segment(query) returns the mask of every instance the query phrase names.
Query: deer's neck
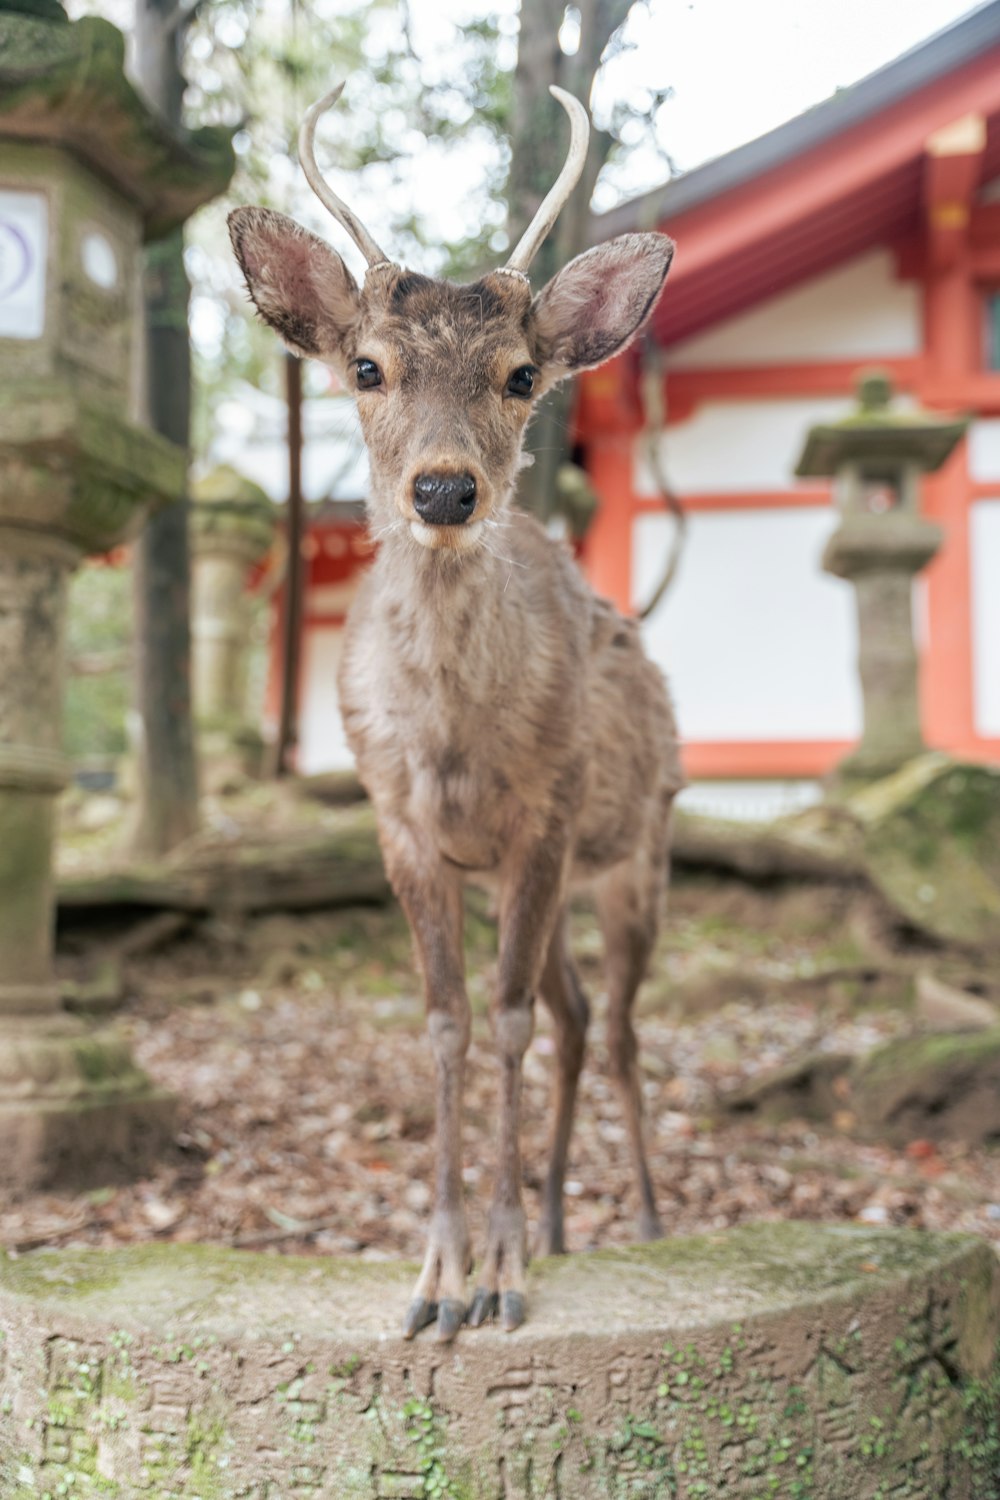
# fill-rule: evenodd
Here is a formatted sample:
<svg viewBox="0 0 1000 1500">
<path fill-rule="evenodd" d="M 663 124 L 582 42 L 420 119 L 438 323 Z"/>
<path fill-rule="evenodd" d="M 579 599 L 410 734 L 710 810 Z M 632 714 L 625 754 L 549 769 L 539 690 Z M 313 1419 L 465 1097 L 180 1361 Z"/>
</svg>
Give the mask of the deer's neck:
<svg viewBox="0 0 1000 1500">
<path fill-rule="evenodd" d="M 524 566 L 518 559 L 513 524 L 499 529 L 495 538 L 467 553 L 425 549 L 405 536 L 387 538 L 376 559 L 378 608 L 403 657 L 415 665 L 439 675 L 443 667 L 464 680 L 482 682 L 484 673 L 495 680 L 512 656 L 527 649 L 527 618 L 522 597 Z"/>
</svg>

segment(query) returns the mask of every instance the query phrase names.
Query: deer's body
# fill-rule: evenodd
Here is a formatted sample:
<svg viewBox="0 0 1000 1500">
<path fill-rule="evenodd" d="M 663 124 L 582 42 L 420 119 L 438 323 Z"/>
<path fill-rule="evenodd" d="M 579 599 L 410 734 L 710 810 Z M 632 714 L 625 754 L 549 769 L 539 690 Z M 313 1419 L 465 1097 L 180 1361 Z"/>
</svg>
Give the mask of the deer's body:
<svg viewBox="0 0 1000 1500">
<path fill-rule="evenodd" d="M 403 1330 L 410 1337 L 431 1320 L 445 1341 L 499 1309 L 506 1329 L 523 1321 L 527 1251 L 518 1136 L 522 1063 L 539 994 L 554 1015 L 558 1055 L 552 1150 L 537 1238 L 543 1253 L 564 1250 L 562 1196 L 572 1117 L 589 1012 L 566 942 L 566 904 L 574 881 L 591 884 L 606 944 L 609 1060 L 622 1100 L 640 1192 L 640 1232 L 660 1233 L 644 1152 L 632 1006 L 652 949 L 667 874 L 669 813 L 680 779 L 673 721 L 664 681 L 642 652 L 636 626 L 590 592 L 567 552 L 511 504 L 533 398 L 573 371 L 596 366 L 623 349 L 654 308 L 673 250 L 663 235 L 626 235 L 579 257 L 534 297 L 523 269 L 556 210 L 548 199 L 505 269 L 466 287 L 433 280 L 393 266 L 315 171 L 310 137 L 320 105 L 310 112 L 300 149 L 311 182 L 366 255 L 370 268 L 361 289 L 330 247 L 282 216 L 249 207 L 230 216 L 234 245 L 258 310 L 297 352 L 324 359 L 354 385 L 371 467 L 370 519 L 380 549 L 351 613 L 339 683 L 345 726 L 375 808 L 388 874 L 412 928 L 423 976 L 437 1081 L 436 1182 L 427 1253 Z M 471 1258 L 462 1187 L 462 1094 L 470 1025 L 462 938 L 464 881 L 488 880 L 499 895 L 499 950 L 493 1014 L 500 1073 L 496 1177 L 485 1253 L 471 1307 L 465 1289 Z M 574 122 L 574 171 L 586 148 L 586 115 L 579 104 L 560 94 Z"/>
<path fill-rule="evenodd" d="M 500 876 L 505 853 L 526 830 L 542 838 L 554 824 L 568 841 L 570 880 L 586 884 L 642 852 L 652 866 L 663 863 L 670 799 L 681 784 L 674 726 L 662 676 L 644 654 L 636 625 L 590 591 L 568 551 L 548 536 L 533 518 L 514 510 L 490 546 L 467 558 L 428 553 L 405 538 L 385 540 L 350 614 L 339 682 L 342 715 L 361 778 L 372 798 L 390 858 L 394 827 L 420 835 L 451 865 L 492 885 Z"/>
</svg>

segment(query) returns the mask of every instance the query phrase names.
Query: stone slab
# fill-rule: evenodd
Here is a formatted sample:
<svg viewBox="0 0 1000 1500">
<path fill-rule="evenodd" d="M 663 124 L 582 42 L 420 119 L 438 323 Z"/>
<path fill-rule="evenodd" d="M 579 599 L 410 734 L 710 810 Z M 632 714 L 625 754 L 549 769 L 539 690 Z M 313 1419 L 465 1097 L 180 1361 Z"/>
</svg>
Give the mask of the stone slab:
<svg viewBox="0 0 1000 1500">
<path fill-rule="evenodd" d="M 174 1135 L 177 1098 L 161 1090 L 136 1065 L 125 1037 L 113 1027 L 94 1029 L 67 1015 L 21 1017 L 0 1015 L 0 1196 L 7 1197 L 59 1184 L 80 1190 L 137 1175 L 150 1166 Z M 7 993 L 0 985 L 0 1008 Z"/>
<path fill-rule="evenodd" d="M 397 1334 L 413 1271 L 397 1264 L 276 1257 L 185 1246 L 153 1246 L 127 1251 L 41 1253 L 0 1263 L 0 1492 L 8 1500 L 70 1494 L 193 1500 L 623 1500 L 774 1500 L 985 1500 L 1000 1493 L 1000 1439 L 997 1428 L 1000 1267 L 986 1243 L 959 1236 L 781 1223 L 538 1264 L 531 1272 L 529 1322 L 516 1334 L 463 1330 L 454 1346 L 439 1346 L 429 1333 L 406 1345 Z"/>
<path fill-rule="evenodd" d="M 59 1187 L 80 1190 L 133 1179 L 152 1168 L 171 1142 L 176 1130 L 178 1101 L 175 1095 L 149 1087 L 136 1093 L 69 1100 L 27 1100 L 19 1105 L 0 1100 L 0 1191 L 15 1198 L 42 1189 Z"/>
</svg>

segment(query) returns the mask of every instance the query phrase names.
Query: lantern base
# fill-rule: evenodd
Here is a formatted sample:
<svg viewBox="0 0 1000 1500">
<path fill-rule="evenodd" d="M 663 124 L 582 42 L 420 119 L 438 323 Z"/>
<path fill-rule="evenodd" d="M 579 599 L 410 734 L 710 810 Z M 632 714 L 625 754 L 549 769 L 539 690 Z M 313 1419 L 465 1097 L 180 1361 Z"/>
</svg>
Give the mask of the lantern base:
<svg viewBox="0 0 1000 1500">
<path fill-rule="evenodd" d="M 21 1192 L 62 1184 L 78 1189 L 138 1175 L 167 1145 L 175 1127 L 176 1098 L 155 1086 L 136 1065 L 124 1040 L 111 1029 L 93 1033 L 72 1018 L 60 1016 L 38 1020 L 12 1018 L 0 1020 L 0 1191 Z"/>
</svg>

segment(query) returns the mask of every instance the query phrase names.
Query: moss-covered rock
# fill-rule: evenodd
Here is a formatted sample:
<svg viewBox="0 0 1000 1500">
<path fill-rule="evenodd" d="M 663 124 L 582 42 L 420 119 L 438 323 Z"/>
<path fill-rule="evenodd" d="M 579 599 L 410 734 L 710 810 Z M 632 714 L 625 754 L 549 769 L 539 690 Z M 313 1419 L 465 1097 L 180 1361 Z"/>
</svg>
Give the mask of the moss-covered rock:
<svg viewBox="0 0 1000 1500">
<path fill-rule="evenodd" d="M 817 1052 L 792 1060 L 780 1067 L 760 1074 L 724 1097 L 722 1104 L 728 1114 L 759 1114 L 770 1123 L 780 1123 L 792 1119 L 829 1120 L 838 1108 L 842 1108 L 853 1060 L 849 1055 Z"/>
<path fill-rule="evenodd" d="M 40 1254 L 0 1264 L 0 1492 L 9 1500 L 59 1494 L 172 1497 L 176 1500 L 257 1500 L 261 1495 L 364 1500 L 526 1500 L 849 1500 L 987 1500 L 1000 1480 L 997 1418 L 1000 1273 L 989 1247 L 970 1238 L 787 1223 L 750 1226 L 730 1233 L 541 1263 L 532 1274 L 530 1320 L 517 1334 L 464 1330 L 455 1346 L 403 1342 L 396 1331 L 413 1268 L 247 1255 L 190 1247 L 151 1247 L 125 1252 Z"/>
<path fill-rule="evenodd" d="M 875 885 L 902 917 L 942 940 L 1000 950 L 1000 769 L 954 761 L 940 754 L 920 757 L 896 773 L 855 794 L 848 805 L 863 827 L 865 869 Z"/>
<path fill-rule="evenodd" d="M 977 1033 L 910 1037 L 878 1047 L 857 1066 L 851 1084 L 851 1105 L 862 1127 L 890 1141 L 904 1143 L 912 1138 L 958 1139 L 977 1144 L 1000 1141 L 1000 1027 Z"/>
</svg>

